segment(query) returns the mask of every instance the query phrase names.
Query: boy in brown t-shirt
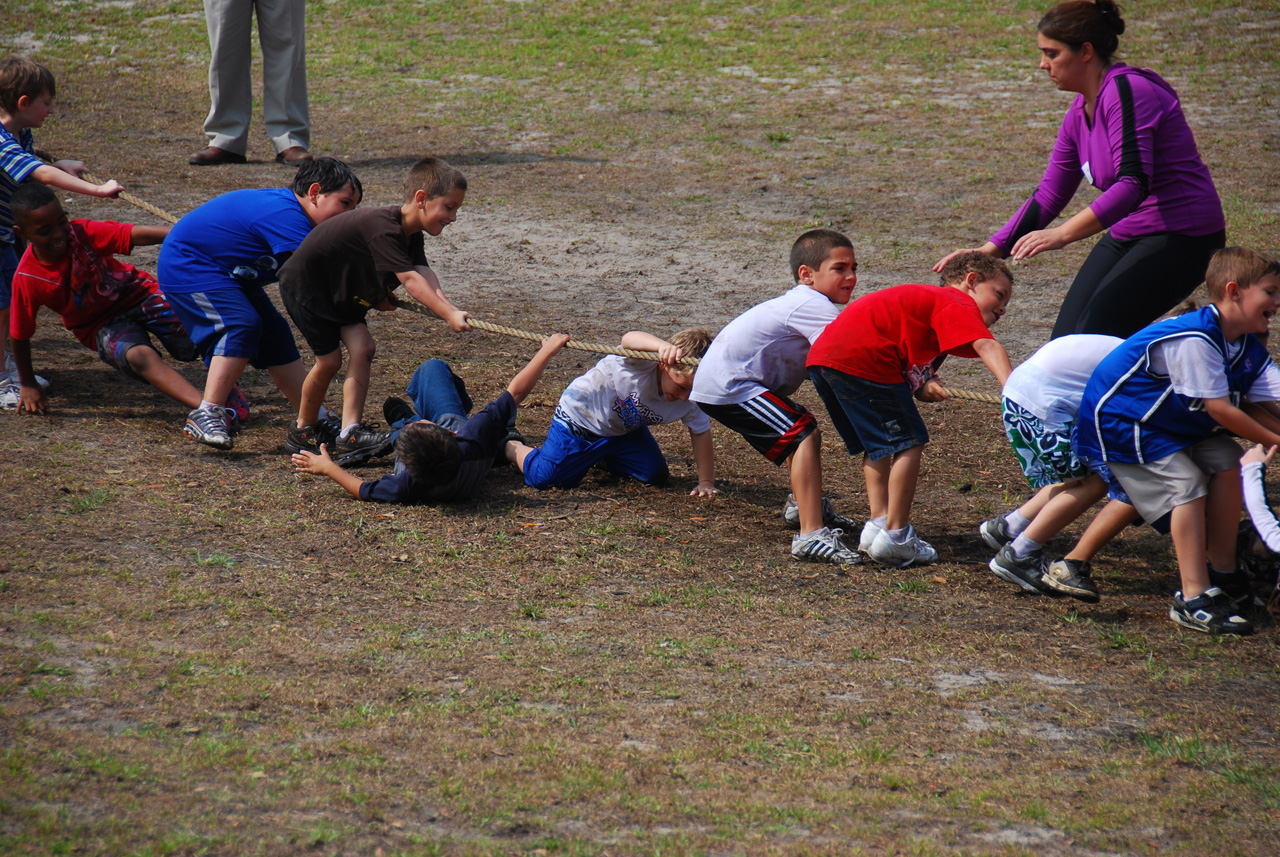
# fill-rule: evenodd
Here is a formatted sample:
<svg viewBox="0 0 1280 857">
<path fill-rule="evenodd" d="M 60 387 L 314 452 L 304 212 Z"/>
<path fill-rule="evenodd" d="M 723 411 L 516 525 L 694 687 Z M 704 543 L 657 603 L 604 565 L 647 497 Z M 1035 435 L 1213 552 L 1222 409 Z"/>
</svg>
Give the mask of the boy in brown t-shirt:
<svg viewBox="0 0 1280 857">
<path fill-rule="evenodd" d="M 440 159 L 425 156 L 412 167 L 406 180 L 404 205 L 359 209 L 327 221 L 313 230 L 280 270 L 280 294 L 290 317 L 315 354 L 316 362 L 304 381 L 297 423 L 288 429 L 287 450 L 319 452 L 320 443 L 328 444 L 334 460 L 341 465 L 354 465 L 391 450 L 390 433 L 374 431 L 361 424 L 376 345 L 364 321 L 369 309 L 391 310 L 390 295 L 402 283 L 410 296 L 427 306 L 456 332 L 468 331 L 467 314 L 453 305 L 445 296 L 424 255 L 424 233 L 436 236 L 455 219 L 468 185 L 462 173 Z M 319 410 L 329 384 L 342 366 L 342 345 L 346 345 L 349 361 L 344 382 L 341 432 L 335 436 L 331 425 L 319 421 Z"/>
</svg>

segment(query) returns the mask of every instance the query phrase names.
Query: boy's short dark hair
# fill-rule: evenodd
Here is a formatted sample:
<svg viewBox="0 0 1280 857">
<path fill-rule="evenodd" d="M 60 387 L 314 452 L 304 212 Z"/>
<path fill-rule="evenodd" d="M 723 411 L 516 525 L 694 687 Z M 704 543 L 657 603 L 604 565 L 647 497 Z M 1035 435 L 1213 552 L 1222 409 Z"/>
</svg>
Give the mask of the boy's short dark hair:
<svg viewBox="0 0 1280 857">
<path fill-rule="evenodd" d="M 990 280 L 1000 276 L 1004 276 L 1012 287 L 1014 283 L 1013 275 L 1005 262 L 981 251 L 968 251 L 953 258 L 945 265 L 940 274 L 941 285 L 950 286 L 962 281 L 969 272 L 977 273 L 982 280 Z"/>
<path fill-rule="evenodd" d="M 455 190 L 467 191 L 467 179 L 459 170 L 439 158 L 428 156 L 422 158 L 412 166 L 406 179 L 404 202 L 410 202 L 418 190 L 424 191 L 428 199 L 443 196 Z"/>
<path fill-rule="evenodd" d="M 396 455 L 413 478 L 415 492 L 423 496 L 435 487 L 449 484 L 457 477 L 461 462 L 461 450 L 453 433 L 433 423 L 419 420 L 401 429 L 395 444 Z"/>
<path fill-rule="evenodd" d="M 703 327 L 696 327 L 680 331 L 669 339 L 670 344 L 680 349 L 683 357 L 700 359 L 706 352 L 713 338 L 709 330 Z M 696 373 L 697 365 L 680 363 L 671 368 L 687 377 L 691 377 Z"/>
<path fill-rule="evenodd" d="M 28 58 L 19 56 L 11 56 L 0 62 L 0 108 L 11 114 L 18 110 L 18 100 L 24 96 L 34 99 L 46 94 L 51 97 L 56 96 L 56 85 L 54 76 L 48 68 Z"/>
<path fill-rule="evenodd" d="M 29 214 L 50 204 L 58 202 L 57 196 L 49 186 L 37 181 L 26 181 L 19 185 L 13 192 L 10 202 L 11 215 L 14 222 L 20 225 L 22 220 Z"/>
<path fill-rule="evenodd" d="M 291 188 L 296 195 L 304 197 L 312 184 L 319 184 L 322 194 L 338 192 L 349 184 L 362 199 L 363 193 L 361 182 L 348 165 L 337 159 L 329 157 L 321 157 L 302 163 L 296 172 Z"/>
<path fill-rule="evenodd" d="M 1226 283 L 1235 281 L 1243 290 L 1269 275 L 1280 275 L 1280 261 L 1269 255 L 1240 246 L 1230 246 L 1217 251 L 1211 259 L 1206 272 L 1205 279 L 1208 295 L 1211 301 L 1217 301 L 1224 298 Z"/>
<path fill-rule="evenodd" d="M 794 281 L 798 283 L 800 279 L 799 268 L 803 265 L 817 271 L 833 249 L 838 248 L 854 249 L 851 241 L 841 233 L 827 229 L 814 229 L 804 233 L 794 242 L 790 255 L 790 266 Z"/>
</svg>

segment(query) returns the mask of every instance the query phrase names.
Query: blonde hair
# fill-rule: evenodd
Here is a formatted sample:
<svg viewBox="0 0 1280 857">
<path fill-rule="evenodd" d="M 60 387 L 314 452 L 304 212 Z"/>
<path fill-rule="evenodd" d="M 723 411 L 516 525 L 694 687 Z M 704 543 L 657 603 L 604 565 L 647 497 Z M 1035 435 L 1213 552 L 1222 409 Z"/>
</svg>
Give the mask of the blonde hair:
<svg viewBox="0 0 1280 857">
<path fill-rule="evenodd" d="M 670 344 L 680 349 L 683 356 L 690 358 L 700 358 L 704 355 L 712 341 L 713 337 L 709 330 L 703 327 L 697 327 L 682 330 L 669 339 Z M 684 363 L 678 363 L 671 369 L 687 377 L 692 377 L 695 373 L 698 366 Z"/>
</svg>

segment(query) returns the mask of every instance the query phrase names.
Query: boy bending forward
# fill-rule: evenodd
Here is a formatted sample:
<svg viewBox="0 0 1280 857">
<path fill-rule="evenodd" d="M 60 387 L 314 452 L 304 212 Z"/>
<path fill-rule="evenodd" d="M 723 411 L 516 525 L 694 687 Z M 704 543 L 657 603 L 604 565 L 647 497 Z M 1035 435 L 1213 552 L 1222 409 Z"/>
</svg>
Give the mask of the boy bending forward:
<svg viewBox="0 0 1280 857">
<path fill-rule="evenodd" d="M 611 472 L 649 484 L 663 485 L 670 474 L 662 453 L 648 426 L 680 420 L 689 428 L 698 480 L 690 495 L 709 496 L 716 493 L 709 418 L 695 404 L 688 401 L 696 366 L 679 366 L 681 357 L 700 358 L 712 339 L 708 331 L 700 327 L 678 332 L 669 342 L 643 332 L 631 332 L 622 337 L 622 348 L 658 352 L 661 362 L 610 355 L 570 384 L 562 394 L 544 445 L 537 449 L 516 442 L 507 447 L 511 459 L 524 474 L 526 483 L 536 489 L 577 487 L 594 464 L 603 461 Z"/>
<path fill-rule="evenodd" d="M 1244 573 L 1237 567 L 1236 537 L 1242 506 L 1240 447 L 1226 432 L 1269 446 L 1280 443 L 1272 417 L 1280 417 L 1280 374 L 1257 335 L 1266 334 L 1270 320 L 1280 306 L 1280 261 L 1242 247 L 1228 247 L 1213 255 L 1205 278 L 1211 304 L 1198 311 L 1152 324 L 1125 341 L 1098 365 L 1085 389 L 1074 437 L 1077 453 L 1085 462 L 1104 462 L 1117 477 L 1144 520 L 1159 527 L 1167 520 L 1177 559 L 1182 589 L 1173 595 L 1169 616 L 1175 623 L 1201 632 L 1249 634 L 1254 626 L 1241 612 L 1252 606 L 1253 596 Z M 1245 397 L 1262 411 L 1262 423 L 1239 407 Z"/>
<path fill-rule="evenodd" d="M 784 521 L 798 523 L 801 532 L 792 539 L 791 552 L 795 559 L 845 564 L 857 563 L 860 556 L 840 539 L 844 530 L 854 524 L 837 513 L 822 495 L 821 446 L 816 420 L 804 407 L 788 398 L 806 380 L 805 361 L 812 343 L 837 316 L 857 285 L 857 262 L 850 240 L 839 232 L 822 229 L 805 232 L 793 243 L 789 265 L 796 285 L 787 293 L 759 304 L 736 318 L 716 336 L 698 370 L 691 396 L 708 415 L 740 434 L 774 465 L 789 464 L 792 494 L 784 508 Z"/>
<path fill-rule="evenodd" d="M 103 362 L 130 377 L 147 382 L 189 408 L 199 406 L 201 395 L 186 379 L 161 359 L 149 336 L 155 335 L 175 359 L 186 362 L 197 359 L 196 348 L 149 274 L 116 259 L 115 254 L 130 254 L 135 246 L 160 244 L 169 232 L 169 226 L 147 226 L 68 219 L 52 189 L 41 183 L 28 183 L 19 187 L 12 200 L 16 234 L 30 243 L 14 275 L 14 291 L 10 327 L 21 388 L 19 410 L 43 414 L 47 401 L 33 369 L 30 343 L 40 307 L 49 307 L 59 314 L 65 327 L 87 348 L 97 350 Z"/>
<path fill-rule="evenodd" d="M 944 354 L 981 359 L 1002 386 L 1012 370 L 1006 352 L 988 330 L 1003 315 L 1012 293 L 1012 278 L 1003 262 L 974 251 L 953 258 L 941 271 L 942 286 L 902 285 L 871 293 L 854 302 L 820 336 L 807 357 L 810 376 L 851 456 L 863 452 L 863 470 L 871 514 L 862 531 L 858 547 L 879 563 L 900 567 L 932 563 L 937 559 L 936 549 L 916 535 L 909 518 L 923 453 L 929 437 L 913 397 L 934 403 L 945 398 L 932 374 L 937 359 Z"/>
<path fill-rule="evenodd" d="M 323 442 L 318 452 L 303 450 L 293 454 L 292 460 L 298 472 L 330 477 L 357 499 L 402 504 L 462 500 L 475 496 L 493 465 L 513 434 L 517 407 L 537 383 L 551 358 L 561 350 L 570 337 L 559 333 L 544 340 L 541 349 L 512 380 L 505 392 L 476 415 L 466 418 L 472 406 L 463 383 L 442 360 L 426 360 L 415 373 L 407 389 L 415 408 L 396 398 L 388 398 L 384 404 L 384 416 L 395 431 L 396 464 L 392 474 L 366 482 L 335 464 Z"/>
<path fill-rule="evenodd" d="M 296 424 L 288 429 L 286 448 L 292 452 L 317 451 L 321 442 L 329 443 L 337 463 L 354 465 L 391 450 L 390 433 L 373 430 L 362 422 L 376 344 L 365 322 L 368 309 L 391 310 L 390 293 L 402 283 L 410 295 L 447 322 L 456 333 L 468 330 L 467 315 L 446 299 L 435 274 L 426 264 L 423 233 L 436 237 L 455 220 L 468 186 L 462 173 L 440 159 L 428 157 L 416 162 L 405 181 L 404 204 L 358 210 L 321 225 L 311 233 L 281 270 L 281 296 L 287 312 L 316 356 L 316 363 L 306 376 Z M 329 384 L 342 366 L 342 346 L 346 345 L 349 360 L 343 387 L 342 426 L 336 439 L 318 416 Z"/>
</svg>

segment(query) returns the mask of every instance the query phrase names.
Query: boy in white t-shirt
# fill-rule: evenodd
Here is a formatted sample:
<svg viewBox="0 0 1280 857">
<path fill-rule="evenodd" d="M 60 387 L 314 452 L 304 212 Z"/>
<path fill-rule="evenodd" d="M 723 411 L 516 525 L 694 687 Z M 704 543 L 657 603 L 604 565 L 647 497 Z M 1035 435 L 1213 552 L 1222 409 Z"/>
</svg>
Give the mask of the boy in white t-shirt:
<svg viewBox="0 0 1280 857">
<path fill-rule="evenodd" d="M 784 520 L 799 523 L 800 533 L 792 539 L 792 554 L 796 559 L 829 562 L 840 565 L 857 563 L 860 555 L 840 538 L 856 524 L 837 513 L 822 495 L 821 446 L 816 420 L 806 408 L 788 398 L 808 377 L 805 363 L 811 345 L 850 299 L 857 282 L 857 262 L 851 241 L 839 232 L 819 228 L 802 234 L 791 247 L 790 266 L 796 286 L 785 294 L 759 304 L 736 318 L 718 334 L 701 362 L 690 396 L 707 414 L 739 434 L 775 465 L 789 464 L 792 495 L 784 509 Z"/>
<path fill-rule="evenodd" d="M 677 333 L 669 342 L 643 332 L 629 332 L 620 343 L 626 349 L 657 352 L 661 361 L 610 355 L 570 384 L 560 398 L 545 443 L 538 449 L 513 441 L 507 444 L 507 456 L 522 472 L 528 485 L 538 490 L 577 487 L 591 467 L 601 461 L 611 472 L 649 484 L 664 484 L 670 474 L 663 455 L 648 426 L 682 421 L 690 432 L 698 483 L 689 494 L 696 496 L 714 495 L 714 463 L 709 418 L 688 398 L 697 366 L 680 364 L 682 358 L 700 358 L 712 338 L 705 328 L 694 328 Z"/>
<path fill-rule="evenodd" d="M 1061 337 L 1044 345 L 1011 373 L 1002 390 L 1002 417 L 1006 433 L 1029 484 L 1038 492 L 1018 509 L 985 521 L 978 530 L 983 539 L 997 554 L 988 565 L 997 576 L 1030 592 L 1057 591 L 1090 603 L 1099 601 L 1098 589 L 1091 577 L 1090 560 L 1095 553 L 1138 515 L 1106 468 L 1096 472 L 1078 459 L 1071 447 L 1071 428 L 1076 421 L 1083 391 L 1096 365 L 1124 340 L 1112 336 L 1081 334 Z M 1110 483 L 1112 500 L 1095 519 L 1070 554 L 1046 567 L 1042 546 L 1107 494 Z"/>
</svg>

